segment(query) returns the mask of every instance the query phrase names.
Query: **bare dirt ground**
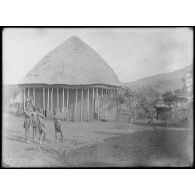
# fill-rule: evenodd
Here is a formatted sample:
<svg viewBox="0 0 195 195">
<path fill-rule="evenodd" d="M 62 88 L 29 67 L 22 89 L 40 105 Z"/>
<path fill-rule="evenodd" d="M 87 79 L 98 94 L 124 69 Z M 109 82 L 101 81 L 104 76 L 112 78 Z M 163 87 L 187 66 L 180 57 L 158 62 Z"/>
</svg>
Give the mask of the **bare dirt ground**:
<svg viewBox="0 0 195 195">
<path fill-rule="evenodd" d="M 23 118 L 5 114 L 3 118 L 3 166 L 8 167 L 114 167 L 119 167 L 123 166 L 130 167 L 170 166 L 182 167 L 191 166 L 193 159 L 193 136 L 192 129 L 159 127 L 141 126 L 135 125 L 130 129 L 128 128 L 128 124 L 116 122 L 94 122 L 86 123 L 64 122 L 63 125 L 64 143 L 56 143 L 54 137 L 54 126 L 53 121 L 46 121 L 46 143 L 42 146 L 34 142 L 26 143 L 24 137 Z M 30 130 L 30 139 L 32 139 L 32 130 Z"/>
</svg>

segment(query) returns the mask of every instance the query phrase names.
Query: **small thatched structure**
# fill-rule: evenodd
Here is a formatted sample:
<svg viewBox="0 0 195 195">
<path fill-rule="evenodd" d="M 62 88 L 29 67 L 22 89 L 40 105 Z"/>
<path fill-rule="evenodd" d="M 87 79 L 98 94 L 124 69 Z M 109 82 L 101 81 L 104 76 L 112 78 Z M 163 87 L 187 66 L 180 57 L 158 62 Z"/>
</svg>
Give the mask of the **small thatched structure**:
<svg viewBox="0 0 195 195">
<path fill-rule="evenodd" d="M 39 108 L 43 108 L 45 116 L 52 116 L 54 110 L 60 111 L 67 120 L 87 120 L 96 119 L 115 120 L 117 116 L 117 109 L 116 90 L 119 86 L 119 82 L 118 78 L 112 69 L 108 65 L 96 52 L 77 37 L 73 36 L 64 42 L 39 61 L 37 65 L 26 76 L 19 85 L 22 87 L 24 94 L 24 102 L 26 102 L 26 97 L 32 97 L 34 104 Z"/>
</svg>

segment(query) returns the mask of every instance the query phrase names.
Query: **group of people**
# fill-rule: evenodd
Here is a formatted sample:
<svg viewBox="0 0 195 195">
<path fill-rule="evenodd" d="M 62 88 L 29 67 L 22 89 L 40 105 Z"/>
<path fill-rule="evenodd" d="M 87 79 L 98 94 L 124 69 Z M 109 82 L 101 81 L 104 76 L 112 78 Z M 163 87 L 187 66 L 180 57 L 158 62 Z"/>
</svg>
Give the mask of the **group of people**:
<svg viewBox="0 0 195 195">
<path fill-rule="evenodd" d="M 29 137 L 29 132 L 30 128 L 32 129 L 33 137 L 33 142 L 37 142 L 40 144 L 44 144 L 46 138 L 45 123 L 45 117 L 42 113 L 42 109 L 38 109 L 34 106 L 28 106 L 24 111 L 24 121 L 25 135 L 25 139 L 28 144 L 30 142 Z M 56 112 L 54 114 L 54 120 L 55 138 L 56 142 L 58 142 L 57 135 L 57 133 L 60 133 L 61 137 L 61 142 L 63 142 L 62 123 L 62 118 L 60 113 Z"/>
</svg>

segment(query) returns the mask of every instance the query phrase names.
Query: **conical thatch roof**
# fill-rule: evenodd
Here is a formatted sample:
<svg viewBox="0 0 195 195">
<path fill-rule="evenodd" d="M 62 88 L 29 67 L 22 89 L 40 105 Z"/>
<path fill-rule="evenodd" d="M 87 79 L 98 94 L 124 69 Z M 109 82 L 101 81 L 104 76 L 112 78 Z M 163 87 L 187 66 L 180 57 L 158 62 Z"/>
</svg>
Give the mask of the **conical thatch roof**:
<svg viewBox="0 0 195 195">
<path fill-rule="evenodd" d="M 77 37 L 73 36 L 64 42 L 39 61 L 37 65 L 30 71 L 20 84 L 56 84 L 79 85 L 102 84 L 115 85 L 119 85 L 119 81 L 118 78 L 114 72 L 109 66 L 96 52 Z"/>
</svg>

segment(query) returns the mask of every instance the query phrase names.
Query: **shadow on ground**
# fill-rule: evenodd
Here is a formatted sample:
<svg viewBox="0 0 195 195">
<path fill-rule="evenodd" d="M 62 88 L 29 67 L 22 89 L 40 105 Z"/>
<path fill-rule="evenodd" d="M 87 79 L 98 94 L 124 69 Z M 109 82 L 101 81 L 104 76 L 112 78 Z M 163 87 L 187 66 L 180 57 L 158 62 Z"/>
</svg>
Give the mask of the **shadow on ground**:
<svg viewBox="0 0 195 195">
<path fill-rule="evenodd" d="M 25 137 L 14 135 L 9 135 L 11 136 L 7 136 L 6 138 L 11 141 L 15 141 L 23 143 L 27 143 L 26 142 L 24 138 Z"/>
<path fill-rule="evenodd" d="M 117 133 L 111 132 L 99 131 L 95 131 L 93 132 L 97 134 L 108 135 L 117 136 L 121 136 L 125 134 L 123 133 Z"/>
<path fill-rule="evenodd" d="M 65 166 L 84 167 L 115 167 L 126 166 L 135 167 L 172 166 L 181 167 L 192 166 L 193 156 L 193 136 L 191 131 L 186 131 L 154 130 L 149 131 L 143 131 L 117 136 L 119 137 L 111 137 L 104 140 L 104 143 L 96 144 L 89 147 L 83 147 L 67 153 L 63 157 Z"/>
</svg>

